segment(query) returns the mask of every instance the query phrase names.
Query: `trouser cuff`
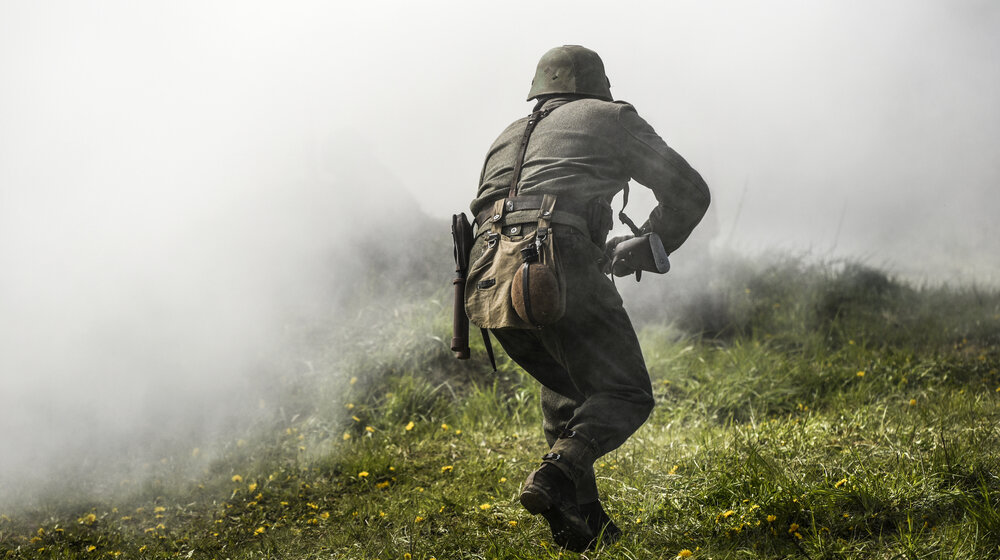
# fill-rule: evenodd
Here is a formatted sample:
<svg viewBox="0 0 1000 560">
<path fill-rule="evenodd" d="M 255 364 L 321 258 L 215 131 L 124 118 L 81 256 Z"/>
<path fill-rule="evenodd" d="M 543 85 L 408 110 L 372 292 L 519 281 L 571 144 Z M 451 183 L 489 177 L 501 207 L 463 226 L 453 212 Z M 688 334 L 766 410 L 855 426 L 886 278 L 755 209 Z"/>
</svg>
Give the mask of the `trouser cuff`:
<svg viewBox="0 0 1000 560">
<path fill-rule="evenodd" d="M 543 461 L 551 463 L 559 468 L 578 486 L 587 479 L 588 474 L 592 472 L 592 465 L 599 455 L 596 443 L 577 431 L 564 431 L 555 442 L 548 454 L 543 457 Z"/>
</svg>

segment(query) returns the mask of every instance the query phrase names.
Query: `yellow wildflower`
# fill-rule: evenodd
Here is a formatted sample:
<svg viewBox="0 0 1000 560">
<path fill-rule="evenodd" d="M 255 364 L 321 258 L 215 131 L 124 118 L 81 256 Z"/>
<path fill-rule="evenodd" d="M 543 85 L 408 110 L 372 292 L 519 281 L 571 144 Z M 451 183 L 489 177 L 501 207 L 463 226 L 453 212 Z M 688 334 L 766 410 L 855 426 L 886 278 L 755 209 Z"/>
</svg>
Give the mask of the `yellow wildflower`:
<svg viewBox="0 0 1000 560">
<path fill-rule="evenodd" d="M 693 554 L 691 550 L 687 549 L 683 549 L 678 553 L 677 558 L 687 558 L 691 556 Z"/>
<path fill-rule="evenodd" d="M 375 428 L 371 426 L 366 426 L 365 430 L 369 433 L 373 433 L 375 432 Z"/>
<path fill-rule="evenodd" d="M 773 523 L 777 518 L 775 515 L 771 514 L 772 515 L 767 515 L 767 517 L 766 518 L 769 523 Z"/>
<path fill-rule="evenodd" d="M 391 483 L 388 481 L 383 481 L 376 484 L 376 488 L 380 489 L 384 489 L 388 487 Z"/>
<path fill-rule="evenodd" d="M 724 512 L 723 512 L 721 516 L 723 519 L 727 518 L 731 516 L 735 513 L 734 510 L 728 510 Z"/>
<path fill-rule="evenodd" d="M 351 410 L 356 406 L 352 403 L 348 403 L 345 405 L 348 410 Z"/>
<path fill-rule="evenodd" d="M 366 471 L 362 471 L 358 473 L 358 477 L 361 478 L 365 478 L 369 476 L 369 473 Z"/>
<path fill-rule="evenodd" d="M 258 486 L 258 485 L 255 481 L 254 483 L 250 483 L 248 486 L 248 491 L 250 492 L 254 492 Z"/>
<path fill-rule="evenodd" d="M 349 433 L 345 432 L 342 437 L 343 440 L 345 441 L 350 439 L 351 437 L 351 435 Z"/>
<path fill-rule="evenodd" d="M 500 483 L 505 483 L 507 480 L 507 478 L 505 477 L 501 477 L 499 480 Z"/>
<path fill-rule="evenodd" d="M 479 509 L 486 511 L 492 508 L 492 505 L 488 503 L 484 503 L 479 505 Z"/>
<path fill-rule="evenodd" d="M 309 502 L 306 504 L 308 508 L 314 509 L 318 509 L 318 505 L 314 503 Z"/>
<path fill-rule="evenodd" d="M 411 431 L 415 426 L 415 422 L 411 421 L 403 428 L 407 431 Z"/>
<path fill-rule="evenodd" d="M 243 482 L 243 478 L 241 475 L 237 474 L 231 478 L 232 482 L 239 483 Z"/>
<path fill-rule="evenodd" d="M 452 465 L 446 465 L 441 467 L 441 472 L 444 473 L 450 472 L 454 469 Z"/>
<path fill-rule="evenodd" d="M 796 523 L 792 523 L 789 528 L 788 533 L 793 533 L 797 532 L 800 526 Z"/>
<path fill-rule="evenodd" d="M 674 475 L 676 474 L 679 467 L 680 466 L 675 464 L 667 474 L 670 475 Z"/>
<path fill-rule="evenodd" d="M 412 555 L 409 553 L 404 553 L 403 558 L 405 560 L 410 560 L 412 559 Z"/>
<path fill-rule="evenodd" d="M 95 549 L 96 551 L 96 546 L 92 545 L 91 545 L 86 549 L 88 553 L 89 552 L 93 552 Z"/>
<path fill-rule="evenodd" d="M 166 511 L 166 508 L 162 506 L 158 506 L 154 508 L 154 513 L 160 513 Z"/>
<path fill-rule="evenodd" d="M 358 416 L 354 415 L 351 416 L 352 420 L 356 422 L 360 422 L 361 420 Z"/>
<path fill-rule="evenodd" d="M 90 513 L 78 519 L 79 523 L 88 525 L 93 524 L 96 520 L 96 516 L 94 513 Z"/>
<path fill-rule="evenodd" d="M 866 373 L 865 371 L 858 371 L 856 374 L 857 377 L 864 377 Z"/>
<path fill-rule="evenodd" d="M 254 534 L 257 535 L 261 534 L 265 532 L 265 528 L 263 527 L 259 527 L 254 530 Z"/>
<path fill-rule="evenodd" d="M 914 406 L 917 404 L 917 400 L 915 399 L 910 399 L 909 404 L 910 406 Z"/>
<path fill-rule="evenodd" d="M 441 429 L 445 431 L 446 431 L 450 428 L 449 427 L 447 424 L 443 423 L 441 425 Z"/>
<path fill-rule="evenodd" d="M 322 519 L 328 519 L 330 516 L 329 512 L 323 512 L 318 516 Z"/>
<path fill-rule="evenodd" d="M 418 523 L 422 522 L 426 519 L 424 517 L 420 516 L 416 516 L 415 518 L 415 522 Z"/>
<path fill-rule="evenodd" d="M 512 520 L 508 522 L 508 525 L 511 527 L 516 527 L 517 523 L 517 521 Z"/>
<path fill-rule="evenodd" d="M 842 486 L 848 482 L 847 478 L 844 478 L 835 483 L 835 488 L 838 488 Z"/>
</svg>

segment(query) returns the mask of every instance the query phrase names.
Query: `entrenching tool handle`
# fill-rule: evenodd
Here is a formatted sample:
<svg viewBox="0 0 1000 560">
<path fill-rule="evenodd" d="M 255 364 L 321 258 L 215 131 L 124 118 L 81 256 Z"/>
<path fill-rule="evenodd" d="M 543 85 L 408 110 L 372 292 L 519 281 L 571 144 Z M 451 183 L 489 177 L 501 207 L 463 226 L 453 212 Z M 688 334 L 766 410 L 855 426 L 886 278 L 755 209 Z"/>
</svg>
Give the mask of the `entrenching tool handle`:
<svg viewBox="0 0 1000 560">
<path fill-rule="evenodd" d="M 453 337 L 451 340 L 451 350 L 454 352 L 457 359 L 470 359 L 469 334 L 469 321 L 464 307 L 465 295 L 465 279 L 464 275 L 459 275 L 453 280 L 454 290 Z"/>
<path fill-rule="evenodd" d="M 473 244 L 472 227 L 465 214 L 453 215 L 452 230 L 456 268 L 456 276 L 453 281 L 454 291 L 453 314 L 453 337 L 451 341 L 451 348 L 457 359 L 470 359 L 469 336 L 469 320 L 465 308 L 465 287 L 471 249 Z"/>
</svg>

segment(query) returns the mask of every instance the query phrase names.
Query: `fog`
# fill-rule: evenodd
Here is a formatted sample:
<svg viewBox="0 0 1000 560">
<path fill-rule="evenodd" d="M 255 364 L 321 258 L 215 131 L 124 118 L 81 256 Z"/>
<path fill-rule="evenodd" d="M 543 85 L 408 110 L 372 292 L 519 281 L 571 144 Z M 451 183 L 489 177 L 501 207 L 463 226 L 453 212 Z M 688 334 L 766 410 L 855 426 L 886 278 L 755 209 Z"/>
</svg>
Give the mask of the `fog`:
<svg viewBox="0 0 1000 560">
<path fill-rule="evenodd" d="M 279 3 L 243 2 L 8 2 L 0 5 L 0 445 L 0 476 L 8 486 L 74 460 L 71 451 L 141 438 L 147 444 L 193 426 L 205 428 L 256 402 L 249 372 L 265 370 L 280 351 L 283 325 L 296 317 L 336 312 L 330 301 L 363 280 L 351 276 L 350 249 L 360 238 L 402 245 L 400 223 L 423 214 L 439 221 L 442 251 L 448 252 L 447 215 L 468 208 L 488 145 L 506 124 L 531 110 L 525 98 L 538 56 L 557 44 L 582 44 L 602 54 L 616 99 L 628 100 L 707 179 L 714 205 L 691 246 L 678 251 L 674 266 L 695 265 L 698 251 L 779 249 L 825 258 L 857 257 L 917 281 L 997 283 L 1000 157 L 1000 5 L 990 1 L 797 1 L 644 3 L 510 2 L 488 8 L 461 2 Z M 649 211 L 653 199 L 636 184 L 629 207 L 634 218 Z"/>
</svg>

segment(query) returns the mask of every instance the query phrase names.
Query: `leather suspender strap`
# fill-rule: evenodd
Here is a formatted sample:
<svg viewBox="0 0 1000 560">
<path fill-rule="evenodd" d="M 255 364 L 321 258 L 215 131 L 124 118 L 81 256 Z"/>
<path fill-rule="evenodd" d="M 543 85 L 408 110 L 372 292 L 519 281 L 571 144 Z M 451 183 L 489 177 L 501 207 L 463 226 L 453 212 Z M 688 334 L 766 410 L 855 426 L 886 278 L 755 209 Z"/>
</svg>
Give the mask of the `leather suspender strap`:
<svg viewBox="0 0 1000 560">
<path fill-rule="evenodd" d="M 521 141 L 518 154 L 515 163 L 513 175 L 507 198 L 512 198 L 516 196 L 527 147 L 530 136 L 538 122 L 552 111 L 552 109 L 547 109 L 534 112 L 530 115 L 524 132 Z"/>
</svg>

